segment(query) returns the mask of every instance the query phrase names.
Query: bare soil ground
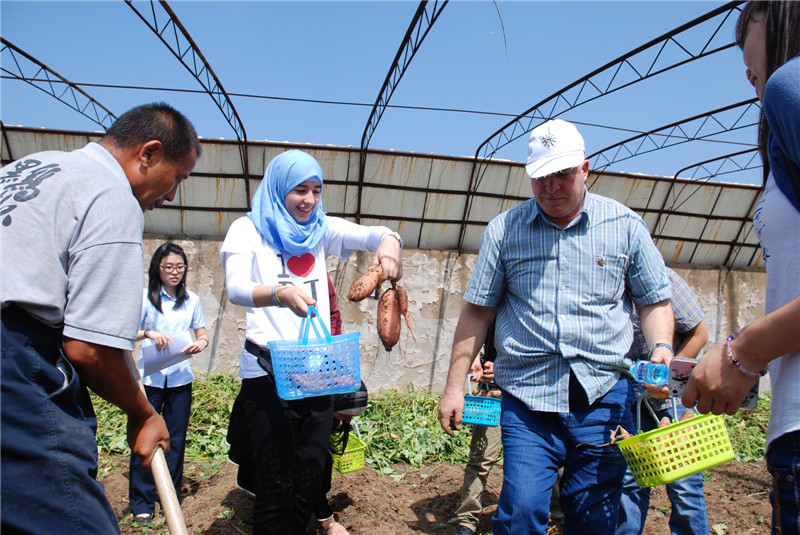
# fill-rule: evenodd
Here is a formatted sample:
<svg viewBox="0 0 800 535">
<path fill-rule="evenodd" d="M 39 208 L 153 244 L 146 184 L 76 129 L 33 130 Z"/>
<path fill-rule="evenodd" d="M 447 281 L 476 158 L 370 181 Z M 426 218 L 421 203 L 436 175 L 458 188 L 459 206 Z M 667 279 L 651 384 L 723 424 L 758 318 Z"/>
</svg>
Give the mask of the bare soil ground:
<svg viewBox="0 0 800 535">
<path fill-rule="evenodd" d="M 368 465 L 362 470 L 342 475 L 336 474 L 329 497 L 338 520 L 354 535 L 436 534 L 449 535 L 455 530 L 453 516 L 458 504 L 464 467 L 451 464 L 438 464 L 407 471 L 401 466 L 395 468 L 404 476 L 399 480 L 379 474 Z M 706 471 L 705 489 L 709 519 L 715 535 L 770 534 L 769 476 L 763 462 L 746 463 L 733 461 Z M 235 487 L 236 467 L 229 464 L 213 477 L 206 477 L 207 466 L 187 461 L 185 469 L 182 509 L 189 533 L 216 535 L 251 535 L 252 499 Z M 110 460 L 118 468 L 103 480 L 107 494 L 117 514 L 123 534 L 163 534 L 168 532 L 164 518 L 157 514 L 150 526 L 143 528 L 133 522 L 128 502 L 127 456 Z M 668 534 L 669 502 L 663 487 L 655 487 L 644 535 Z M 498 466 L 491 472 L 483 501 L 485 506 L 477 533 L 491 534 L 491 517 L 496 507 L 502 483 L 502 468 Z M 309 525 L 307 535 L 323 534 L 315 521 Z M 548 533 L 558 535 L 561 529 L 553 525 Z"/>
</svg>

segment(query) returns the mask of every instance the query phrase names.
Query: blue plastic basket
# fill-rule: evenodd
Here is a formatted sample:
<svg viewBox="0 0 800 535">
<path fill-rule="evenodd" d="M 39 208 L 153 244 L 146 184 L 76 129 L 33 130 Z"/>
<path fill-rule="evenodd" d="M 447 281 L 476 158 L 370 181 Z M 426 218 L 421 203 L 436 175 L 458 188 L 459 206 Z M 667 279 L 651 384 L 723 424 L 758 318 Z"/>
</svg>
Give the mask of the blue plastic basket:
<svg viewBox="0 0 800 535">
<path fill-rule="evenodd" d="M 272 341 L 267 344 L 270 350 L 278 395 L 285 400 L 292 400 L 325 395 L 353 392 L 358 390 L 361 383 L 359 349 L 359 341 L 360 333 L 332 336 L 322 322 L 316 309 L 310 305 L 307 317 L 302 320 L 298 340 Z M 317 336 L 317 340 L 309 340 L 309 325 L 313 328 Z"/>
<path fill-rule="evenodd" d="M 497 398 L 485 396 L 475 396 L 467 394 L 465 398 L 464 408 L 462 416 L 462 423 L 467 424 L 491 427 L 495 427 L 500 424 L 501 404 L 501 400 Z M 469 379 L 471 374 L 467 376 L 467 390 L 469 393 Z"/>
</svg>

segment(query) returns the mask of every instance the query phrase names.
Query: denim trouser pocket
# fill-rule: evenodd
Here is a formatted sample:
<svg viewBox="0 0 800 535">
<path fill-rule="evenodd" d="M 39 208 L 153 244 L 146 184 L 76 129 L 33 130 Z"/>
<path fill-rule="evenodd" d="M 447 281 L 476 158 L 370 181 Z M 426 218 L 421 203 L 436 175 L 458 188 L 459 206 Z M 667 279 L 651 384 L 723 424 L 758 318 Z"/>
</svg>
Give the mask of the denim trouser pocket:
<svg viewBox="0 0 800 535">
<path fill-rule="evenodd" d="M 795 431 L 783 435 L 771 443 L 766 457 L 768 469 L 773 478 L 773 486 L 770 498 L 773 509 L 772 521 L 773 525 L 773 533 L 781 533 L 785 534 L 798 533 L 800 513 L 800 488 L 798 484 L 800 476 L 800 431 Z"/>
</svg>

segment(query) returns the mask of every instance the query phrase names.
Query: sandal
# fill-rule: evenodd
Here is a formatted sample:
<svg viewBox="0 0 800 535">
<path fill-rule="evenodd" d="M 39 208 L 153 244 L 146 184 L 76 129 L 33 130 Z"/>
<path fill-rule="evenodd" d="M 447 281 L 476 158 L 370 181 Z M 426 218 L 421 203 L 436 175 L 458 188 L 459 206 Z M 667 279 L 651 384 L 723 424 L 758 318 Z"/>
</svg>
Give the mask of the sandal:
<svg viewBox="0 0 800 535">
<path fill-rule="evenodd" d="M 139 514 L 134 516 L 134 519 L 137 524 L 142 526 L 147 525 L 152 521 L 153 516 L 152 512 L 151 514 Z"/>
</svg>

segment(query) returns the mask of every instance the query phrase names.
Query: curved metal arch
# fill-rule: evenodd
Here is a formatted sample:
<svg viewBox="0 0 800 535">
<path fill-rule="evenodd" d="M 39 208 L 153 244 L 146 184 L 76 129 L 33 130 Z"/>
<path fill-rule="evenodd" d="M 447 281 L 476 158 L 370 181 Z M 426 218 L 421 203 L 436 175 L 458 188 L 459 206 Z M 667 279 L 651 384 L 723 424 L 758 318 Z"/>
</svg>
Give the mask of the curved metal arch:
<svg viewBox="0 0 800 535">
<path fill-rule="evenodd" d="M 429 12 L 427 0 L 423 0 L 418 7 L 394 59 L 391 67 L 384 81 L 378 96 L 372 109 L 363 133 L 360 147 L 362 151 L 366 149 L 396 87 L 399 83 L 409 65 L 425 38 L 447 4 L 449 0 L 440 1 L 435 0 Z"/>
<path fill-rule="evenodd" d="M 679 174 L 690 169 L 704 170 L 707 174 L 699 177 L 693 174 L 692 179 L 705 182 L 711 178 L 750 169 L 756 169 L 761 167 L 758 148 L 752 148 L 696 163 L 680 170 L 672 177 L 676 180 Z M 741 250 L 740 239 L 747 226 L 747 221 L 742 221 L 736 235 L 736 239 L 732 242 L 725 260 L 725 266 L 730 268 L 735 256 Z M 763 185 L 758 194 L 754 196 L 747 213 L 749 214 L 748 220 L 752 221 L 752 216 L 759 198 Z M 715 162 L 719 162 L 715 170 L 710 170 L 707 165 Z M 662 214 L 660 213 L 656 221 L 656 228 L 660 222 Z M 728 166 L 732 166 L 731 170 L 722 170 Z"/>
<path fill-rule="evenodd" d="M 693 173 L 690 178 L 694 180 L 702 181 L 706 181 L 713 178 L 724 175 L 762 167 L 757 148 L 751 148 L 699 162 L 678 170 L 673 177 L 678 179 L 678 175 L 692 169 L 705 173 L 700 175 Z M 714 171 L 706 165 L 715 162 L 720 162 Z"/>
<path fill-rule="evenodd" d="M 155 0 L 149 0 L 150 6 L 149 19 L 134 5 L 133 0 L 124 1 L 156 35 L 173 54 L 186 68 L 212 98 L 235 133 L 239 144 L 239 148 L 247 196 L 248 210 L 250 206 L 249 169 L 247 150 L 247 135 L 243 124 L 229 96 L 208 62 L 188 32 L 171 9 L 165 0 L 161 0 L 157 2 L 167 16 L 160 21 L 157 13 Z"/>
<path fill-rule="evenodd" d="M 551 119 L 581 105 L 667 71 L 733 47 L 735 43 L 731 42 L 711 48 L 720 30 L 734 12 L 741 11 L 736 7 L 744 1 L 735 0 L 685 24 L 627 53 L 567 86 L 521 114 L 484 141 L 476 152 L 476 157 L 490 158 L 499 149 L 531 131 L 537 122 Z M 708 39 L 699 45 L 678 42 L 679 37 L 689 37 L 682 34 L 708 21 L 715 23 Z M 660 61 L 669 44 L 683 57 L 671 63 L 669 59 Z M 492 150 L 481 155 L 481 150 L 488 147 Z M 638 61 L 643 62 L 639 67 L 634 63 Z M 656 56 L 650 57 L 654 50 Z M 602 79 L 609 76 L 608 80 Z"/>
<path fill-rule="evenodd" d="M 364 177 L 366 162 L 366 150 L 373 135 L 395 89 L 425 38 L 445 7 L 449 0 L 435 0 L 429 12 L 427 0 L 422 0 L 410 24 L 382 86 L 368 119 L 361 139 L 358 184 L 357 204 L 355 216 L 357 222 L 360 222 Z"/>
<path fill-rule="evenodd" d="M 603 171 L 613 164 L 633 157 L 687 142 L 706 139 L 728 132 L 756 126 L 759 120 L 758 116 L 752 121 L 746 120 L 752 109 L 760 109 L 757 98 L 753 98 L 671 123 L 657 129 L 646 132 L 609 146 L 589 155 L 588 159 L 596 159 L 592 169 L 596 171 Z"/>
<path fill-rule="evenodd" d="M 13 77 L 23 81 L 50 95 L 107 130 L 116 118 L 114 114 L 78 86 L 5 39 L 0 37 L 1 46 L 0 51 L 0 56 L 11 56 L 2 61 L 1 71 Z M 31 75 L 25 75 L 23 65 L 23 59 L 35 65 L 37 70 Z M 64 84 L 64 91 L 56 91 L 56 85 Z M 16 67 L 16 71 L 12 71 L 11 67 Z M 44 80 L 38 77 L 44 75 Z"/>
<path fill-rule="evenodd" d="M 474 193 L 484 172 L 479 168 L 484 161 L 490 158 L 500 149 L 531 131 L 535 126 L 577 107 L 667 71 L 733 47 L 736 43 L 730 42 L 716 46 L 712 46 L 722 27 L 734 13 L 740 11 L 738 7 L 745 0 L 734 0 L 664 34 L 606 64 L 548 97 L 510 121 L 484 141 L 476 150 L 469 188 L 470 193 Z M 708 39 L 698 45 L 689 43 L 686 32 L 701 25 L 711 26 Z M 669 47 L 681 56 L 675 60 L 661 58 Z M 459 252 L 463 246 L 466 227 L 462 225 L 458 246 Z M 471 203 L 471 198 L 465 205 L 463 221 L 467 219 Z"/>
</svg>

